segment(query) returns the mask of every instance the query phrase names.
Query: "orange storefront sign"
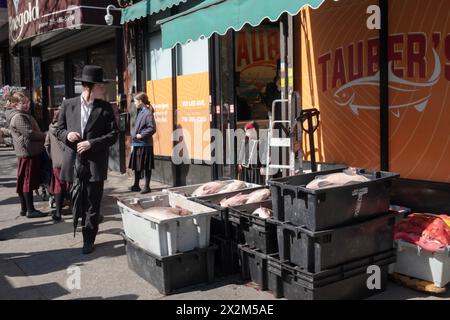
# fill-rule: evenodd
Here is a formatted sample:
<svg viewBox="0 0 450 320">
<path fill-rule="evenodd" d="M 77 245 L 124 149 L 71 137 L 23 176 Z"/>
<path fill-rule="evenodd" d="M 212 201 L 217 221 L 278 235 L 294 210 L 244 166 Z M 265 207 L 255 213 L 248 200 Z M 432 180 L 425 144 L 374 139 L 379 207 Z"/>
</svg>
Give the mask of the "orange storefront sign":
<svg viewBox="0 0 450 320">
<path fill-rule="evenodd" d="M 303 108 L 316 107 L 321 111 L 321 127 L 316 136 L 317 157 L 320 161 L 346 163 L 354 166 L 379 169 L 380 161 L 380 119 L 379 34 L 378 30 L 369 30 L 366 25 L 367 17 L 366 11 L 368 6 L 377 5 L 379 1 L 367 0 L 336 2 L 327 2 L 317 10 L 304 9 L 297 18 L 300 38 L 300 56 L 301 66 L 299 79 Z M 391 0 L 390 5 L 389 69 L 390 123 L 390 170 L 397 172 L 404 178 L 450 182 L 450 110 L 448 106 L 450 86 L 450 26 L 448 22 L 449 2 L 445 0 L 424 1 L 416 0 Z M 307 157 L 311 151 L 305 149 Z"/>
<path fill-rule="evenodd" d="M 210 143 L 211 139 L 210 126 L 210 103 L 209 80 L 209 72 L 203 72 L 194 74 L 181 76 L 177 76 L 177 128 L 182 130 L 183 142 L 185 144 L 183 157 L 191 159 L 207 161 L 211 160 L 211 152 Z"/>
<path fill-rule="evenodd" d="M 401 173 L 402 177 L 435 181 L 450 182 L 450 20 L 450 2 L 446 0 L 425 1 L 421 0 L 396 0 L 390 1 L 389 16 L 390 21 L 392 73 L 390 84 L 395 85 L 394 79 L 405 79 L 401 84 L 400 89 L 408 88 L 411 92 L 403 92 L 393 86 L 390 90 L 390 107 L 406 105 L 398 110 L 393 109 L 390 116 L 390 169 Z"/>
<path fill-rule="evenodd" d="M 155 118 L 157 130 L 156 134 L 153 136 L 154 144 L 154 151 L 155 155 L 166 156 L 172 156 L 172 148 L 173 144 L 172 139 L 173 125 L 172 78 L 166 78 L 166 79 L 147 81 L 147 93 L 155 111 Z"/>
</svg>

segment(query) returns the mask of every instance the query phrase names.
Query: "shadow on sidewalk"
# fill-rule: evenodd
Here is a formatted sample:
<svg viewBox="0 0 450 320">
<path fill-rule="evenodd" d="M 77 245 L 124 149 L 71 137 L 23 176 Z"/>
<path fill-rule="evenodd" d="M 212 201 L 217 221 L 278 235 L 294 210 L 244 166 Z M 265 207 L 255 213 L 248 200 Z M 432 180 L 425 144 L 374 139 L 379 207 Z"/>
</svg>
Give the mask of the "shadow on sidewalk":
<svg viewBox="0 0 450 320">
<path fill-rule="evenodd" d="M 5 178 L 0 178 L 0 183 L 6 181 L 16 181 L 16 177 L 10 176 L 12 177 L 7 178 L 9 177 Z"/>
<path fill-rule="evenodd" d="M 15 225 L 11 227 L 0 230 L 0 237 L 3 241 L 7 240 L 18 239 L 28 239 L 54 236 L 73 233 L 72 223 L 65 222 L 54 224 L 50 216 L 45 220 L 32 220 L 29 222 L 24 223 Z M 24 217 L 20 217 L 20 219 L 28 219 Z"/>
<path fill-rule="evenodd" d="M 0 300 L 34 300 L 51 299 L 55 299 L 71 293 L 67 289 L 63 287 L 59 284 L 54 282 L 40 285 L 36 285 L 17 288 L 12 287 L 5 277 L 0 277 Z M 46 292 L 45 297 L 41 292 Z"/>
<path fill-rule="evenodd" d="M 16 183 L 14 182 L 10 182 L 12 183 L 0 183 L 2 187 L 7 188 L 14 188 L 16 187 Z"/>
<path fill-rule="evenodd" d="M 0 206 L 5 205 L 9 205 L 20 204 L 20 200 L 18 195 L 16 194 L 14 189 L 14 196 L 5 199 L 0 201 Z M 34 193 L 33 198 L 35 206 L 40 208 L 40 209 L 44 208 L 44 210 L 46 205 L 48 208 L 48 201 L 42 201 L 42 199 Z M 12 183 L 10 187 L 15 189 L 16 185 L 16 183 Z M 8 187 L 9 184 L 3 184 L 2 187 Z"/>
<path fill-rule="evenodd" d="M 7 205 L 9 205 L 20 204 L 20 200 L 18 196 L 16 195 L 14 196 L 0 201 L 0 206 Z"/>
<path fill-rule="evenodd" d="M 70 266 L 77 265 L 84 265 L 85 262 L 92 261 L 101 258 L 115 257 L 125 255 L 125 247 L 122 240 L 117 240 L 95 244 L 95 251 L 91 254 L 87 255 L 83 255 L 81 251 L 81 245 L 73 248 L 69 248 L 36 252 L 28 253 L 21 252 L 0 254 L 0 261 L 12 262 L 19 266 L 28 276 L 44 275 L 55 272 L 65 270 Z M 11 271 L 4 276 L 14 277 L 23 276 L 23 275 L 20 271 Z"/>
</svg>

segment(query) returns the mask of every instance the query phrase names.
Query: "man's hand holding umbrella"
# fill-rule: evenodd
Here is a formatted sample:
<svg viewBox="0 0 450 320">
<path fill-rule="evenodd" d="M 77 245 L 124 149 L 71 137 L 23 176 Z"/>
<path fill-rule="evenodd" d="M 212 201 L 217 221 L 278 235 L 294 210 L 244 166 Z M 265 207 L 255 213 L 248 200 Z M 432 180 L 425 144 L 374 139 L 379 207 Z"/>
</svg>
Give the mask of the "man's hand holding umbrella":
<svg viewBox="0 0 450 320">
<path fill-rule="evenodd" d="M 91 147 L 91 145 L 89 141 L 82 141 L 84 142 L 79 142 L 77 145 L 77 151 L 80 155 L 81 154 L 86 151 L 88 151 Z"/>
<path fill-rule="evenodd" d="M 91 147 L 91 145 L 89 141 L 82 141 L 84 142 L 79 142 L 77 145 L 77 153 L 81 154 L 82 153 L 89 150 Z M 70 132 L 67 137 L 67 138 L 70 142 L 74 143 L 81 140 L 81 137 L 79 133 L 77 132 Z"/>
</svg>

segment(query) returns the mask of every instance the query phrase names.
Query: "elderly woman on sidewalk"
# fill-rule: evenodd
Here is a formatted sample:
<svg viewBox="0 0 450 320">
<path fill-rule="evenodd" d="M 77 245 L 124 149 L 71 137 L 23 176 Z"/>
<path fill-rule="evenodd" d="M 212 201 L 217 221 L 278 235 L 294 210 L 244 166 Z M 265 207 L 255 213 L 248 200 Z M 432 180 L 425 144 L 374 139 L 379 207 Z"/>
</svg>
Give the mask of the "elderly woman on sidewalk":
<svg viewBox="0 0 450 320">
<path fill-rule="evenodd" d="M 27 96 L 19 91 L 11 95 L 9 108 L 6 112 L 7 121 L 11 133 L 16 154 L 18 158 L 17 184 L 16 191 L 20 197 L 21 207 L 20 215 L 32 218 L 47 216 L 45 214 L 35 209 L 33 201 L 33 191 L 39 189 L 40 183 L 40 159 L 41 155 L 44 150 L 44 142 L 46 134 L 41 131 L 35 119 L 29 114 L 30 106 L 30 102 Z"/>
</svg>

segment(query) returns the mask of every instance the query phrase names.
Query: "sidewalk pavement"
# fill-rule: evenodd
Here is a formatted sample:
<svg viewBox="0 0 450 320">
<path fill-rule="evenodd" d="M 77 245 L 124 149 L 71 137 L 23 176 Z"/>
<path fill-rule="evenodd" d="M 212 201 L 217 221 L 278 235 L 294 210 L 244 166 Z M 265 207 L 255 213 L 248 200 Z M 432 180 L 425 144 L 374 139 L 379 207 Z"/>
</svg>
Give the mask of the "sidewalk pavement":
<svg viewBox="0 0 450 320">
<path fill-rule="evenodd" d="M 72 220 L 70 216 L 64 216 L 64 223 L 54 224 L 50 217 L 31 219 L 19 216 L 20 203 L 15 191 L 17 161 L 12 150 L 2 148 L 0 152 L 0 299 L 172 299 L 207 300 L 274 299 L 270 293 L 258 291 L 250 285 L 242 283 L 238 276 L 223 278 L 211 284 L 191 287 L 170 296 L 161 295 L 158 291 L 128 268 L 124 245 L 120 233 L 122 229 L 122 221 L 114 197 L 132 195 L 126 190 L 132 183 L 131 177 L 111 172 L 106 183 L 102 207 L 104 221 L 101 225 L 94 253 L 90 255 L 81 255 L 82 238 L 80 232 L 73 238 Z M 391 284 L 386 292 L 374 297 L 374 299 L 435 299 L 423 294 Z M 81 274 L 81 289 L 70 290 L 70 266 L 79 266 Z M 48 202 L 37 202 L 36 208 L 49 212 Z M 166 186 L 152 182 L 152 189 L 158 191 Z M 447 300 L 450 295 L 446 293 Z"/>
</svg>

